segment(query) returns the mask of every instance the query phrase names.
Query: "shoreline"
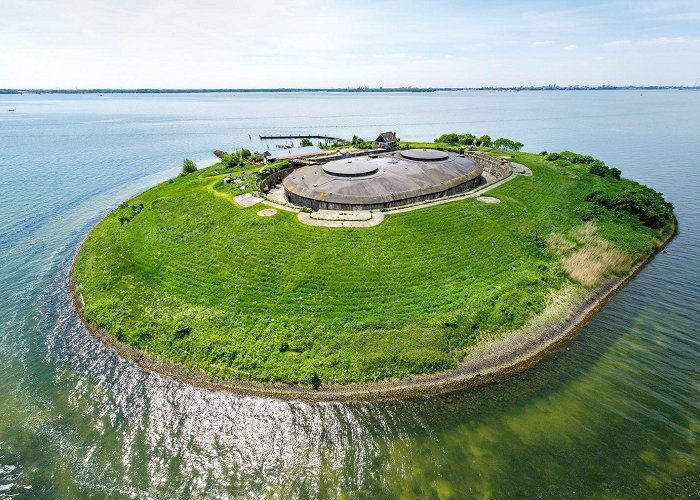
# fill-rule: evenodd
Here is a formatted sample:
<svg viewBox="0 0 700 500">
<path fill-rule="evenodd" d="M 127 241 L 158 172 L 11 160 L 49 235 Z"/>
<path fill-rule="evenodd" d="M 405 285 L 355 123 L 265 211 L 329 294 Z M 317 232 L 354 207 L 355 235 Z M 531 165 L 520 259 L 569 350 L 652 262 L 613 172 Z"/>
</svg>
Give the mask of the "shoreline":
<svg viewBox="0 0 700 500">
<path fill-rule="evenodd" d="M 530 368 L 560 348 L 578 333 L 588 320 L 598 312 L 668 245 L 678 233 L 678 225 L 675 219 L 672 231 L 665 235 L 653 252 L 629 271 L 625 276 L 608 278 L 577 300 L 564 316 L 541 327 L 525 328 L 512 335 L 508 334 L 500 340 L 509 341 L 507 346 L 498 346 L 498 341 L 488 341 L 474 349 L 487 352 L 468 352 L 457 367 L 436 373 L 364 383 L 321 385 L 316 389 L 308 385 L 246 381 L 220 380 L 211 378 L 203 372 L 194 372 L 178 364 L 118 342 L 115 337 L 105 330 L 89 323 L 84 316 L 84 301 L 77 292 L 73 278 L 78 256 L 89 233 L 78 247 L 71 264 L 67 281 L 75 313 L 93 338 L 125 359 L 142 368 L 184 383 L 209 390 L 230 392 L 238 395 L 312 402 L 347 402 L 354 401 L 369 402 L 414 399 L 439 395 L 470 387 L 485 385 L 504 379 Z M 541 318 L 544 312 L 532 319 Z"/>
</svg>

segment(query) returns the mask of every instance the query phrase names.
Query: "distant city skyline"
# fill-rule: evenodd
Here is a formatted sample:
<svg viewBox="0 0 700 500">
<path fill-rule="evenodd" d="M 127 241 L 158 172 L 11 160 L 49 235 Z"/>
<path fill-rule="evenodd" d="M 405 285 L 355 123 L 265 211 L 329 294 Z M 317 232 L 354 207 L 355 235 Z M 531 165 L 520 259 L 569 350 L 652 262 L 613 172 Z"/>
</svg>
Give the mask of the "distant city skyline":
<svg viewBox="0 0 700 500">
<path fill-rule="evenodd" d="M 571 85 L 671 85 L 692 86 L 700 84 L 700 4 L 696 2 L 561 2 L 547 1 L 494 3 L 439 1 L 415 5 L 394 1 L 319 2 L 311 1 L 289 1 L 225 2 L 220 0 L 159 2 L 73 0 L 5 0 L 0 18 L 0 88 L 245 88 L 452 87 Z"/>
</svg>

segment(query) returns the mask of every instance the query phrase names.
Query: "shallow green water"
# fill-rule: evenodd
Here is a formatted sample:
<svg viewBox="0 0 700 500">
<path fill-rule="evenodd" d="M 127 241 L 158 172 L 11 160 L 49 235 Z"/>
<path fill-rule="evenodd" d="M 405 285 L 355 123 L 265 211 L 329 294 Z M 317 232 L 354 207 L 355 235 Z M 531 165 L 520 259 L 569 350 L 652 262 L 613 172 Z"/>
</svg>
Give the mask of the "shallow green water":
<svg viewBox="0 0 700 500">
<path fill-rule="evenodd" d="M 0 114 L 0 365 L 0 496 L 37 497 L 95 496 L 165 498 L 190 496 L 395 497 L 459 498 L 586 497 L 660 498 L 700 496 L 700 192 L 697 159 L 700 155 L 700 92 L 550 92 L 546 93 L 459 93 L 415 95 L 303 94 L 128 96 L 0 96 L 0 109 L 15 107 L 16 113 Z M 600 157 L 629 176 L 660 190 L 676 205 L 682 233 L 566 347 L 530 371 L 494 385 L 433 399 L 389 404 L 309 404 L 240 397 L 191 388 L 133 367 L 93 341 L 73 314 L 64 281 L 74 250 L 91 226 L 114 205 L 171 174 L 184 155 L 205 161 L 215 148 L 262 147 L 255 138 L 260 133 L 288 130 L 369 137 L 392 128 L 404 139 L 430 138 L 449 131 L 469 131 L 522 140 L 529 151 L 570 149 Z"/>
</svg>

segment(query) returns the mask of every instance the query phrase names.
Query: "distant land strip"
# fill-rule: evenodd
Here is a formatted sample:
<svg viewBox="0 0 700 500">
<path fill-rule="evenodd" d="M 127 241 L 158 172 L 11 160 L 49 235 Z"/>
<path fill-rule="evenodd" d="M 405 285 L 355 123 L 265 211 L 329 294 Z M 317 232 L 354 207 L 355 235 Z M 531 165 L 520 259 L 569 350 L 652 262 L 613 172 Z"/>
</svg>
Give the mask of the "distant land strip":
<svg viewBox="0 0 700 500">
<path fill-rule="evenodd" d="M 489 86 L 481 87 L 366 87 L 344 88 L 227 88 L 205 89 L 0 89 L 0 94 L 135 94 L 168 93 L 230 93 L 255 92 L 259 93 L 302 92 L 327 92 L 342 93 L 349 92 L 372 93 L 410 92 L 479 91 L 546 91 L 567 90 L 571 91 L 586 90 L 700 90 L 700 85 L 689 86 L 675 85 L 661 86 L 663 85 L 641 86 L 630 85 L 624 86 L 601 85 L 597 86 L 584 86 L 578 85 L 570 86 L 544 85 L 542 86 L 528 86 L 506 87 Z"/>
</svg>

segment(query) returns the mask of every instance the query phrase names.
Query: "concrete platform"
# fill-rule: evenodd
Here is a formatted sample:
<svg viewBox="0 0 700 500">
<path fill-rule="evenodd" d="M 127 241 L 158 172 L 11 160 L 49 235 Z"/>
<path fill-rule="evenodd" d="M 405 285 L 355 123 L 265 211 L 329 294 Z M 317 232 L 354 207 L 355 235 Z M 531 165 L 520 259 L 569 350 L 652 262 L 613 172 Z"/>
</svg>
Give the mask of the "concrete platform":
<svg viewBox="0 0 700 500">
<path fill-rule="evenodd" d="M 343 227 L 347 228 L 356 227 L 372 227 L 380 224 L 384 219 L 384 214 L 380 212 L 359 211 L 350 213 L 346 212 L 341 216 L 341 212 L 331 211 L 321 211 L 311 213 L 301 212 L 297 215 L 299 221 L 304 224 L 312 226 L 325 227 Z"/>
<path fill-rule="evenodd" d="M 262 198 L 256 197 L 249 193 L 246 193 L 241 195 L 235 196 L 233 199 L 235 203 L 244 208 L 247 208 L 256 204 L 264 200 Z"/>
</svg>

